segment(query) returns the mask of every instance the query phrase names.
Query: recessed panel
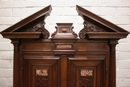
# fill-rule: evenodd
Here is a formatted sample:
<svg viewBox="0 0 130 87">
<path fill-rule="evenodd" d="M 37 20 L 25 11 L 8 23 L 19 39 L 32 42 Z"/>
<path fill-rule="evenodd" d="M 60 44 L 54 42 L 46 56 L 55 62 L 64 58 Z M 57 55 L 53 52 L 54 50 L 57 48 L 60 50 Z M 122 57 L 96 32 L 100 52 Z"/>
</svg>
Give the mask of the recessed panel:
<svg viewBox="0 0 130 87">
<path fill-rule="evenodd" d="M 103 66 L 100 66 L 104 63 L 101 61 L 89 61 L 85 60 L 81 61 L 82 60 L 78 61 L 80 60 L 74 60 L 70 61 L 70 75 L 69 77 L 71 78 L 69 78 L 71 82 L 69 84 L 70 87 L 104 87 L 100 84 L 102 84 L 104 74 L 102 73 L 104 73 L 103 68 Z M 75 78 L 75 82 L 74 80 Z"/>
<path fill-rule="evenodd" d="M 57 68 L 58 68 L 57 64 L 58 64 L 57 60 L 32 60 L 28 59 L 30 60 L 25 60 L 26 64 L 26 69 L 27 71 L 25 73 L 26 76 L 25 81 L 25 87 L 57 87 L 58 78 L 57 80 L 56 78 L 58 77 L 57 74 L 58 76 L 57 71 L 58 73 Z"/>
</svg>

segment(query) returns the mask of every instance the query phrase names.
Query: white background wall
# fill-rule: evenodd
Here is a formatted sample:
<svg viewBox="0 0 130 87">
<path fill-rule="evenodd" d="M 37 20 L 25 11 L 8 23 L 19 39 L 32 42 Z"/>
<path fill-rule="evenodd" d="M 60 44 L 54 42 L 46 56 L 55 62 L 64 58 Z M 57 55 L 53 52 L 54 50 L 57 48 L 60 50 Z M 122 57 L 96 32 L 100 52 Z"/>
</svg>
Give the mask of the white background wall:
<svg viewBox="0 0 130 87">
<path fill-rule="evenodd" d="M 83 21 L 81 17 L 79 16 L 78 15 L 75 9 L 76 9 L 76 5 L 79 5 L 92 12 L 110 21 L 129 31 L 130 31 L 130 0 L 0 0 L 0 31 L 1 31 L 12 25 L 26 17 L 35 12 L 41 9 L 46 6 L 51 4 L 53 9 L 50 16 L 46 18 L 46 27 L 51 33 L 55 30 L 54 25 L 55 27 L 56 23 L 67 22 L 71 23 L 70 22 L 74 23 L 75 28 L 74 29 L 74 30 L 77 34 L 81 28 L 82 30 L 83 25 L 82 24 Z M 130 87 L 130 35 L 125 39 L 123 39 L 119 40 L 119 43 L 116 48 L 117 58 L 116 57 L 117 65 L 117 87 Z M 13 68 L 13 46 L 14 45 L 10 44 L 10 40 L 2 38 L 1 34 L 0 37 L 0 87 L 14 87 L 12 86 L 13 74 L 12 76 Z"/>
</svg>

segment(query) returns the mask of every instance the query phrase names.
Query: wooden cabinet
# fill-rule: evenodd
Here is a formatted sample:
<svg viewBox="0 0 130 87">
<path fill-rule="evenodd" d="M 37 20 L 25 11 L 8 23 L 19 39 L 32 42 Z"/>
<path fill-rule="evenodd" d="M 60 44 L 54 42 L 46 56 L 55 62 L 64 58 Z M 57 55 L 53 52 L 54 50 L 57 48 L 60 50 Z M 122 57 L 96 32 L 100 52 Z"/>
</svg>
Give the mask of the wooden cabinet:
<svg viewBox="0 0 130 87">
<path fill-rule="evenodd" d="M 4 38 L 10 38 L 14 47 L 14 68 L 13 87 L 116 87 L 116 79 L 115 52 L 115 48 L 117 41 L 121 38 L 125 38 L 129 32 L 126 31 L 121 28 L 94 14 L 79 6 L 75 6 L 78 13 L 84 20 L 84 27 L 77 35 L 73 30 L 73 23 L 57 23 L 56 30 L 52 35 L 50 39 L 50 34 L 48 30 L 44 28 L 45 21 L 44 23 L 45 18 L 49 15 L 51 10 L 51 6 L 48 6 L 43 9 L 28 17 L 14 25 L 5 30 L 1 32 Z"/>
</svg>

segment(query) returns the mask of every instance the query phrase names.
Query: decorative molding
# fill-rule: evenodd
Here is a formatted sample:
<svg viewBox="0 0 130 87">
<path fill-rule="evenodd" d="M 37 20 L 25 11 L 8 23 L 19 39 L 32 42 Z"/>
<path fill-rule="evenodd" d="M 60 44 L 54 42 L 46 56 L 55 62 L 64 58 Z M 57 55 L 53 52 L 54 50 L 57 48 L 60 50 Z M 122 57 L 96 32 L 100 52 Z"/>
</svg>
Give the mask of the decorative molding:
<svg viewBox="0 0 130 87">
<path fill-rule="evenodd" d="M 84 24 L 84 28 L 79 32 L 79 36 L 81 39 L 85 39 L 86 37 L 87 32 L 107 32 L 105 30 L 87 21 L 84 21 L 83 26 Z"/>
</svg>

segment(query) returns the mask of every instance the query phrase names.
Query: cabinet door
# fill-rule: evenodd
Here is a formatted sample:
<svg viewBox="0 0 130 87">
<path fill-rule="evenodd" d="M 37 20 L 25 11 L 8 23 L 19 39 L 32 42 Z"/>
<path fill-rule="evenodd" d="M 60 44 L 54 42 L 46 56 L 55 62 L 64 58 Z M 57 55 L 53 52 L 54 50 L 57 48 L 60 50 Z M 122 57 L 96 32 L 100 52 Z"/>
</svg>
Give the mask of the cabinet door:
<svg viewBox="0 0 130 87">
<path fill-rule="evenodd" d="M 104 76 L 104 71 L 105 73 L 104 68 L 104 62 L 102 61 L 96 61 L 92 60 L 94 61 L 80 60 L 70 60 L 70 67 L 69 71 L 70 69 L 69 76 L 69 87 L 104 87 L 106 86 L 103 86 Z"/>
<path fill-rule="evenodd" d="M 29 60 L 25 60 L 24 68 L 25 66 L 24 72 L 24 76 L 25 74 L 24 79 L 24 87 L 58 87 L 58 62 L 57 60 L 53 60 L 49 59 L 51 60 L 47 60 L 41 59 L 43 60 L 36 60 L 38 59 L 33 60 L 27 59 Z"/>
<path fill-rule="evenodd" d="M 24 87 L 105 87 L 104 82 L 105 84 L 105 78 L 104 78 L 105 73 L 104 62 L 103 60 L 72 60 L 68 58 L 66 57 L 68 56 L 62 56 L 61 58 L 53 60 L 54 59 L 38 59 L 40 60 L 34 59 L 25 59 L 24 66 L 25 67 L 24 72 Z"/>
</svg>

